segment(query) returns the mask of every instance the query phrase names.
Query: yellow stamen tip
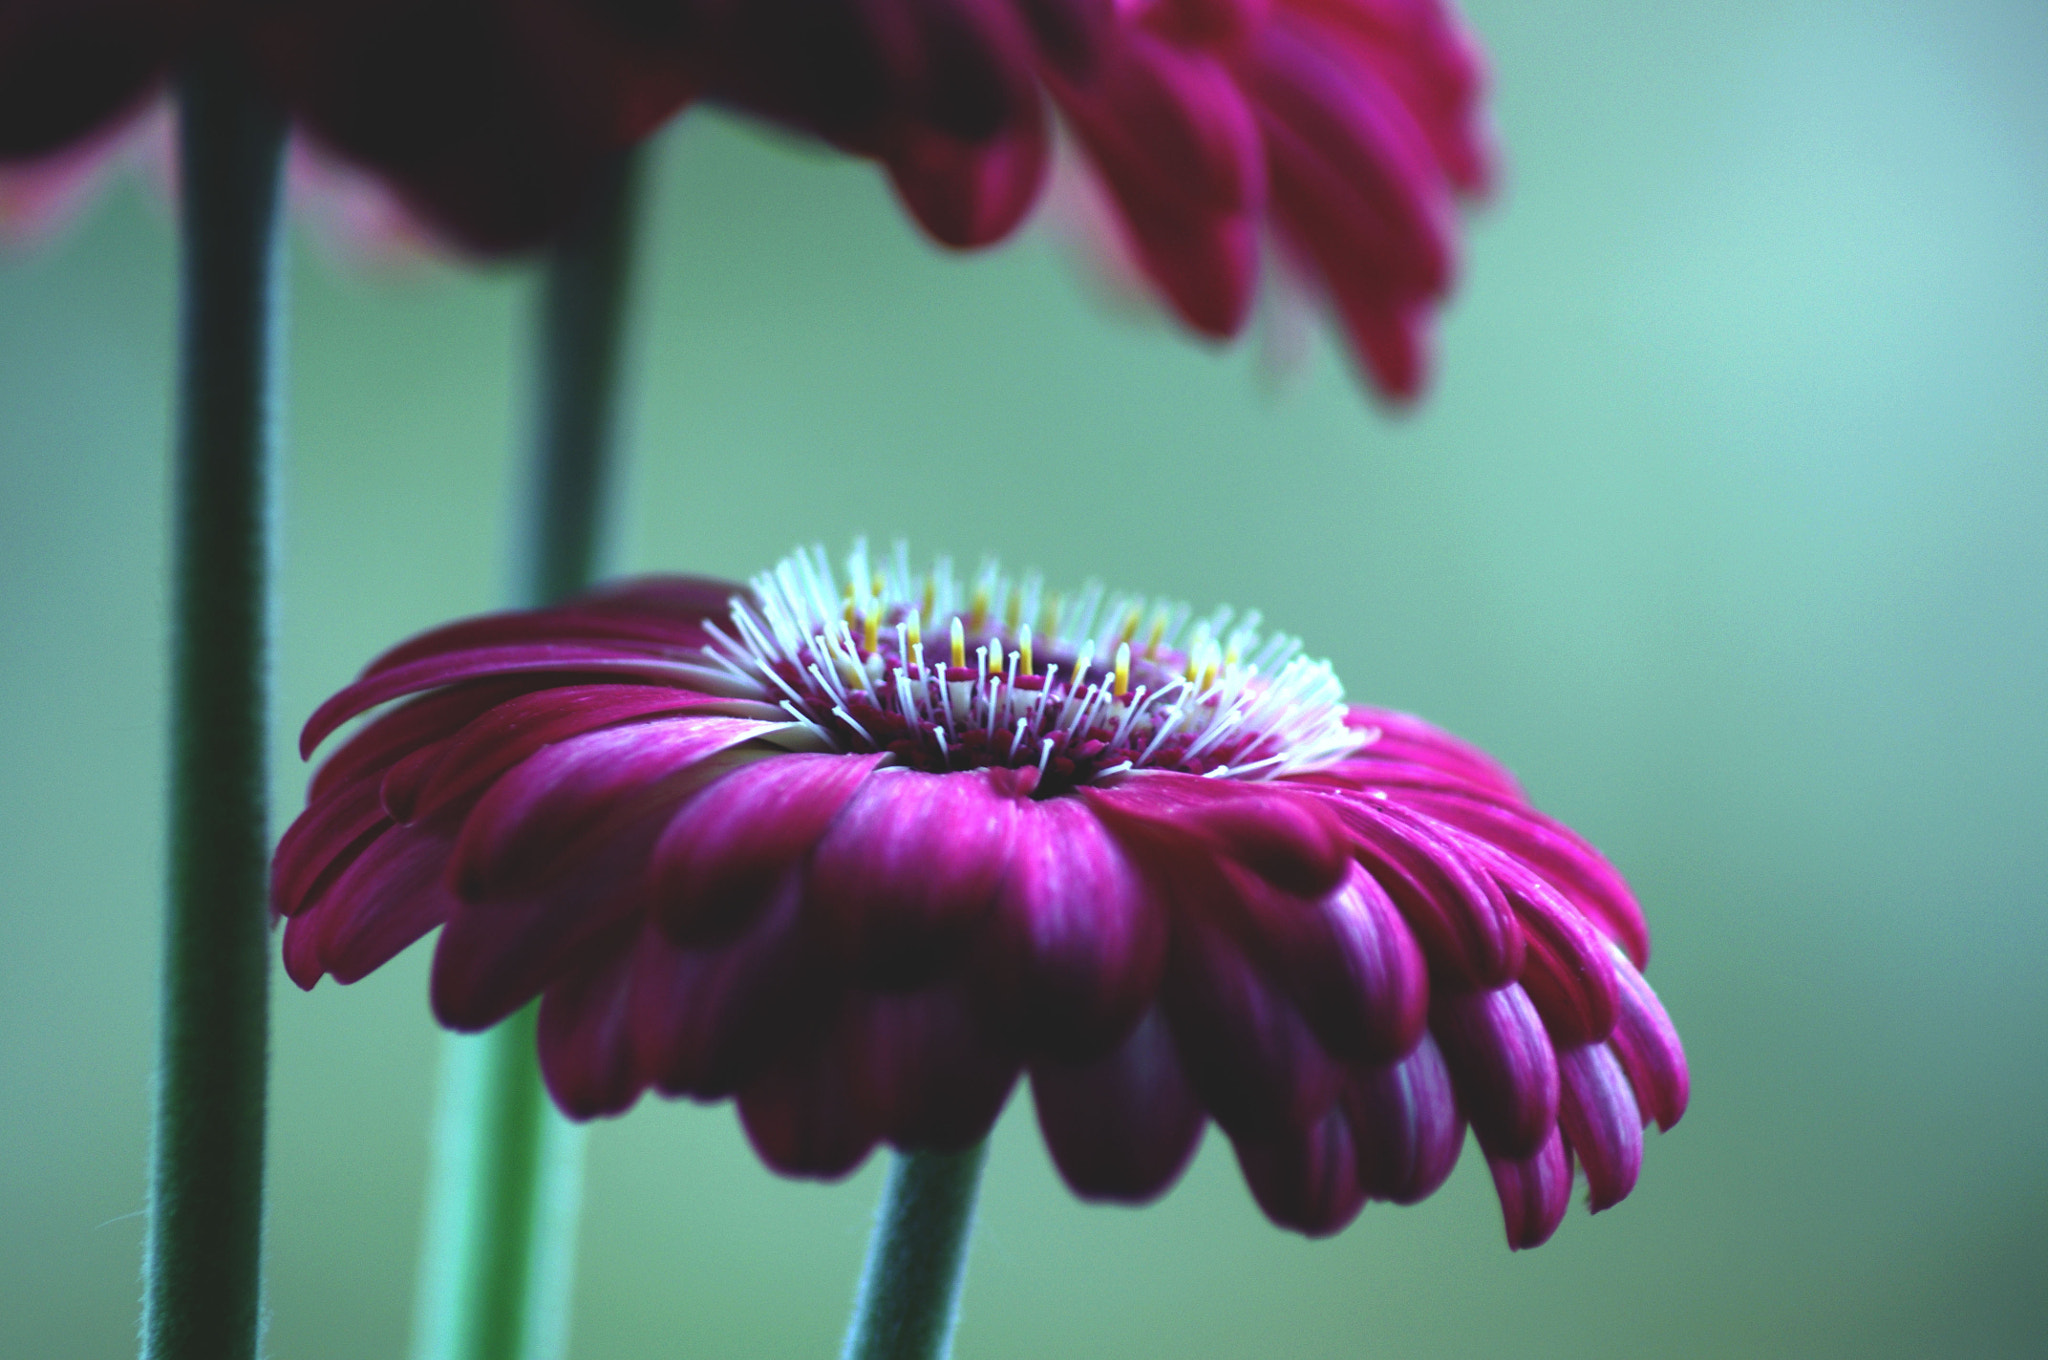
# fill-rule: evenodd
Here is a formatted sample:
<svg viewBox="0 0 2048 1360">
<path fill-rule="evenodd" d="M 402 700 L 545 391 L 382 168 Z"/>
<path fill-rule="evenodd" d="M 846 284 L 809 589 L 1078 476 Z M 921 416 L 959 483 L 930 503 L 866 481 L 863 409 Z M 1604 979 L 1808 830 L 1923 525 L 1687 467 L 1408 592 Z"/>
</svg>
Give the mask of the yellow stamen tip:
<svg viewBox="0 0 2048 1360">
<path fill-rule="evenodd" d="M 1022 626 L 1019 632 L 1020 675 L 1034 675 L 1033 634 L 1029 624 Z"/>
<path fill-rule="evenodd" d="M 1129 689 L 1131 654 L 1129 642 L 1119 643 L 1115 659 L 1113 694 L 1119 698 L 1125 697 Z"/>
<path fill-rule="evenodd" d="M 881 620 L 879 612 L 869 612 L 864 616 L 863 639 L 863 654 L 873 655 L 878 649 Z"/>
<path fill-rule="evenodd" d="M 964 668 L 966 659 L 965 642 L 965 630 L 962 620 L 957 616 L 953 616 L 950 631 L 951 653 L 951 667 Z"/>
</svg>

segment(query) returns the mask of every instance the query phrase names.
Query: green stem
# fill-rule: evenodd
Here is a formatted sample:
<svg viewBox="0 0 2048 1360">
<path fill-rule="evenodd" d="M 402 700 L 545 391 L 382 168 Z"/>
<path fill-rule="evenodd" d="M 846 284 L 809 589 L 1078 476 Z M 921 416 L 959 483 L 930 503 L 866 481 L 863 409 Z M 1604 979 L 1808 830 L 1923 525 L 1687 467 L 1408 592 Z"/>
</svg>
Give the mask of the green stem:
<svg viewBox="0 0 2048 1360">
<path fill-rule="evenodd" d="M 142 1354 L 155 1360 L 239 1360 L 256 1354 L 259 1328 L 269 946 L 266 911 L 268 718 L 281 253 L 277 218 L 283 124 L 236 59 L 215 52 L 193 60 L 179 84 L 182 241 L 181 356 L 176 464 L 168 902 L 144 1274 Z"/>
<path fill-rule="evenodd" d="M 553 1110 L 535 1060 L 535 1007 L 531 1007 L 482 1036 L 450 1036 L 444 1064 L 415 1341 L 414 1360 L 554 1360 L 565 1352 L 582 1156 L 580 1131 Z M 538 404 L 519 595 L 524 605 L 548 604 L 586 589 L 597 574 L 616 419 L 642 153 L 635 151 L 609 166 L 583 215 L 551 250 L 546 263 L 538 324 Z"/>
<path fill-rule="evenodd" d="M 960 1153 L 919 1152 L 900 1154 L 895 1160 L 878 1214 L 841 1360 L 945 1360 L 954 1332 L 979 1179 L 987 1154 L 987 1141 Z"/>
</svg>

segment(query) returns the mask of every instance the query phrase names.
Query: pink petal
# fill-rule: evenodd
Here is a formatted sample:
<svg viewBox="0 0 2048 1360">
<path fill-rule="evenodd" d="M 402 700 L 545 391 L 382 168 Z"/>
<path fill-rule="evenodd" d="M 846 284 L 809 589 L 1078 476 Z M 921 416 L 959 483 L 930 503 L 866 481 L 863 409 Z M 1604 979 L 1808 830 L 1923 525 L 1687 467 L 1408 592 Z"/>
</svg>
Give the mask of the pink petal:
<svg viewBox="0 0 2048 1360">
<path fill-rule="evenodd" d="M 965 142 L 922 128 L 907 130 L 891 147 L 885 157 L 894 188 L 917 221 L 941 244 L 958 249 L 979 248 L 1007 237 L 1034 206 L 1045 182 L 1048 159 L 1047 133 L 1041 118 L 1034 118 L 981 143 Z"/>
<path fill-rule="evenodd" d="M 822 1025 L 810 1041 L 794 1046 L 742 1088 L 738 1096 L 739 1115 L 756 1152 L 769 1167 L 782 1175 L 829 1180 L 845 1177 L 863 1161 L 881 1136 L 859 1095 L 859 1078 L 849 1058 L 842 1027 Z"/>
<path fill-rule="evenodd" d="M 1367 1198 L 1358 1176 L 1358 1159 L 1344 1107 L 1335 1106 L 1303 1130 L 1289 1130 L 1265 1139 L 1233 1139 L 1242 1171 L 1259 1205 L 1274 1223 L 1319 1238 L 1338 1232 L 1355 1218 Z"/>
<path fill-rule="evenodd" d="M 858 980 L 878 986 L 909 989 L 936 977 L 963 949 L 996 900 L 1021 802 L 990 770 L 940 774 L 883 767 L 860 786 L 819 843 L 810 863 L 808 895 L 821 923 Z"/>
<path fill-rule="evenodd" d="M 1205 56 L 1180 50 L 1138 31 L 1129 31 L 1104 57 L 1102 70 L 1083 88 L 1054 81 L 1052 89 L 1118 205 L 1133 248 L 1146 270 L 1191 327 L 1218 338 L 1236 334 L 1248 315 L 1257 277 L 1256 221 L 1264 193 L 1264 165 L 1252 116 L 1228 71 Z"/>
<path fill-rule="evenodd" d="M 538 1020 L 538 1055 L 546 1086 L 556 1104 L 573 1119 L 622 1114 L 636 1101 L 647 1083 L 635 1064 L 631 1017 L 637 927 L 629 923 L 610 943 L 587 951 L 583 961 L 550 984 L 543 994 Z"/>
<path fill-rule="evenodd" d="M 513 675 L 612 676 L 666 683 L 682 691 L 717 692 L 733 685 L 729 676 L 694 661 L 672 660 L 623 652 L 615 645 L 530 643 L 513 646 L 482 648 L 410 662 L 371 674 L 331 697 L 309 719 L 300 737 L 301 754 L 306 757 L 347 720 L 377 705 L 413 692 L 476 679 L 493 679 Z"/>
<path fill-rule="evenodd" d="M 1508 806 L 1475 798 L 1426 793 L 1402 796 L 1403 803 L 1436 819 L 1457 826 L 1526 862 L 1625 949 L 1639 968 L 1648 960 L 1648 932 L 1641 911 L 1625 881 L 1599 853 L 1567 827 L 1523 804 Z"/>
<path fill-rule="evenodd" d="M 310 803 L 281 838 L 272 860 L 270 899 L 272 909 L 278 916 L 293 917 L 311 904 L 323 888 L 365 848 L 373 837 L 391 825 L 380 804 L 376 779 L 362 779 L 330 791 L 327 797 Z"/>
<path fill-rule="evenodd" d="M 1491 874 L 1506 894 L 1522 926 L 1526 945 L 1525 964 L 1520 980 L 1553 1038 L 1561 1045 L 1577 1045 L 1604 1040 L 1615 1024 L 1618 986 L 1609 957 L 1609 943 L 1575 907 L 1519 860 L 1476 838 L 1446 827 Z"/>
<path fill-rule="evenodd" d="M 1246 958 L 1241 948 L 1218 928 L 1196 921 L 1176 920 L 1163 998 L 1184 1070 L 1212 1116 L 1232 1136 L 1264 1137 L 1312 1124 L 1330 1107 L 1341 1081 L 1341 1070 L 1319 1043 L 1299 1008 Z"/>
<path fill-rule="evenodd" d="M 682 805 L 657 844 L 649 868 L 648 885 L 658 923 L 680 944 L 712 944 L 745 927 L 792 868 L 800 865 L 858 787 L 885 757 L 881 755 L 789 754 L 746 765 L 714 781 Z"/>
<path fill-rule="evenodd" d="M 985 1139 L 1015 1083 L 1021 1065 L 1014 1052 L 991 1040 L 972 1016 L 961 982 L 952 979 L 918 992 L 892 995 L 848 993 L 847 1008 L 834 1026 L 844 1033 L 857 1082 L 858 1097 L 873 1128 L 898 1149 L 958 1151 Z"/>
<path fill-rule="evenodd" d="M 711 639 L 703 622 L 727 617 L 733 599 L 749 596 L 745 586 L 702 578 L 670 576 L 616 582 L 569 603 L 547 609 L 507 611 L 461 620 L 421 634 L 380 655 L 365 671 L 366 676 L 424 660 L 487 648 L 568 642 L 621 644 L 626 650 L 661 654 L 698 648 Z"/>
<path fill-rule="evenodd" d="M 1524 939 L 1512 908 L 1490 875 L 1478 870 L 1455 845 L 1389 800 L 1349 793 L 1328 796 L 1324 803 L 1339 814 L 1353 833 L 1353 852 L 1388 895 L 1410 927 L 1434 974 L 1468 988 L 1495 987 L 1518 976 L 1523 966 Z"/>
<path fill-rule="evenodd" d="M 682 717 L 646 721 L 587 733 L 543 749 L 500 777 L 465 819 L 452 868 L 458 891 L 471 900 L 530 891 L 549 875 L 580 866 L 581 856 L 603 853 L 602 844 L 618 821 L 665 814 L 693 789 L 726 766 L 712 757 L 778 729 L 776 724 L 740 718 Z"/>
<path fill-rule="evenodd" d="M 286 926 L 285 959 L 288 975 L 303 988 L 311 988 L 322 973 L 331 973 L 339 983 L 349 984 L 372 972 L 447 919 L 457 904 L 446 888 L 444 874 L 451 839 L 445 831 L 394 827 L 375 838 L 302 914 L 293 918 Z"/>
<path fill-rule="evenodd" d="M 1433 1037 L 1425 1033 L 1413 1053 L 1399 1062 L 1375 1069 L 1355 1069 L 1341 1096 L 1357 1150 L 1359 1182 L 1369 1196 L 1403 1204 L 1415 1203 L 1435 1192 L 1452 1171 L 1464 1145 L 1465 1121 L 1457 1106 L 1449 1070 Z"/>
<path fill-rule="evenodd" d="M 1439 993 L 1432 1006 L 1431 1026 L 1450 1071 L 1459 1101 L 1488 1154 L 1516 1158 L 1535 1151 L 1556 1124 L 1560 1084 L 1555 1053 L 1532 1003 L 1520 986 L 1512 985 L 1480 993 Z"/>
<path fill-rule="evenodd" d="M 1301 1009 L 1325 1048 L 1340 1058 L 1387 1062 L 1407 1055 L 1425 1029 L 1429 992 L 1425 963 L 1411 933 L 1378 883 L 1354 862 L 1342 883 L 1317 899 L 1305 899 L 1281 892 L 1226 862 L 1215 896 L 1231 929 Z"/>
<path fill-rule="evenodd" d="M 1413 715 L 1393 710 L 1351 705 L 1345 719 L 1347 727 L 1372 730 L 1378 736 L 1362 753 L 1365 757 L 1413 761 L 1438 770 L 1452 782 L 1475 784 L 1497 797 L 1517 803 L 1522 802 L 1522 792 L 1511 774 L 1487 753 Z"/>
<path fill-rule="evenodd" d="M 972 970 L 979 1003 L 1000 1029 L 1037 1053 L 1077 1062 L 1097 1057 L 1124 1038 L 1153 1001 L 1166 961 L 1166 911 L 1156 892 L 1089 807 L 1073 797 L 1020 803 L 1009 861 Z"/>
<path fill-rule="evenodd" d="M 1634 1187 L 1640 1169 L 1643 1146 L 1643 1121 L 1625 1071 L 1607 1045 L 1597 1043 L 1559 1051 L 1558 1058 L 1561 1080 L 1560 1127 L 1586 1171 L 1589 1187 L 1589 1208 L 1596 1213 L 1624 1199 Z"/>
<path fill-rule="evenodd" d="M 307 796 L 309 805 L 321 800 L 342 783 L 373 772 L 381 779 L 385 770 L 405 756 L 455 733 L 487 709 L 547 682 L 538 677 L 516 676 L 504 681 L 474 681 L 406 701 L 369 722 L 325 761 L 312 777 Z"/>
<path fill-rule="evenodd" d="M 1509 1248 L 1519 1250 L 1541 1246 L 1553 1234 L 1568 1208 L 1573 1175 L 1571 1152 L 1559 1131 L 1553 1128 L 1543 1143 L 1526 1157 L 1514 1159 L 1489 1156 L 1488 1161 L 1502 1209 Z"/>
<path fill-rule="evenodd" d="M 693 715 L 720 715 L 779 723 L 787 719 L 769 706 L 714 698 L 668 687 L 621 684 L 559 685 L 496 705 L 426 754 L 434 758 L 394 769 L 382 785 L 385 808 L 401 821 L 431 817 L 452 806 L 472 799 L 509 770 L 545 748 L 592 731 L 654 717 Z"/>
<path fill-rule="evenodd" d="M 1203 1108 L 1185 1077 L 1170 1030 L 1157 1009 L 1144 1016 L 1118 1048 L 1096 1061 L 1076 1066 L 1046 1059 L 1032 1064 L 1031 1081 L 1038 1121 L 1050 1153 L 1069 1187 L 1082 1199 L 1145 1203 L 1163 1193 L 1181 1174 L 1198 1145 L 1204 1124 Z"/>
<path fill-rule="evenodd" d="M 1608 1042 L 1628 1074 L 1643 1117 L 1655 1119 L 1666 1131 L 1681 1119 L 1689 1099 L 1689 1070 L 1680 1040 L 1662 1004 L 1634 966 L 1615 949 L 1614 967 L 1619 985 L 1618 1019 Z"/>
<path fill-rule="evenodd" d="M 1113 829 L 1126 838 L 1158 844 L 1177 857 L 1191 853 L 1228 855 L 1286 892 L 1316 897 L 1333 889 L 1345 876 L 1351 857 L 1351 839 L 1326 799 L 1286 786 L 1253 787 L 1245 784 L 1166 771 L 1129 775 L 1113 787 L 1084 787 L 1082 795 Z"/>
</svg>

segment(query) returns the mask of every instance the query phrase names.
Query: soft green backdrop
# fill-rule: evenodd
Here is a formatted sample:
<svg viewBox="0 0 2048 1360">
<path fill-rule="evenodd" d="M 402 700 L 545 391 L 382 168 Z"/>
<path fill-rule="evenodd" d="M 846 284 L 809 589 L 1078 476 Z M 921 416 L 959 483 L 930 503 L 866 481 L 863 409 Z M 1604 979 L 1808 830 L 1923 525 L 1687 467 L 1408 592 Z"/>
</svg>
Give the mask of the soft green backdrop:
<svg viewBox="0 0 2048 1360">
<path fill-rule="evenodd" d="M 620 566 L 750 573 L 797 543 L 868 534 L 1211 602 L 1253 603 L 1333 657 L 1355 696 L 1416 709 L 1500 752 L 1543 804 L 1585 830 L 1635 881 L 1657 937 L 1651 974 L 1688 1041 L 1696 1098 L 1678 1131 L 1652 1140 L 1636 1196 L 1596 1221 L 1576 1208 L 1550 1246 L 1511 1257 L 1477 1156 L 1421 1208 L 1373 1207 L 1340 1238 L 1310 1245 L 1265 1223 L 1216 1136 L 1172 1195 L 1145 1211 L 1082 1207 L 1059 1187 L 1021 1100 L 999 1128 L 959 1341 L 960 1357 L 2038 1354 L 2048 1327 L 2048 903 L 2048 10 L 2037 4 L 1496 4 L 1473 8 L 1495 58 L 1510 170 L 1504 198 L 1477 223 L 1436 389 L 1419 414 L 1391 422 L 1367 405 L 1327 343 L 1293 382 L 1267 382 L 1249 346 L 1220 354 L 1101 306 L 1044 234 L 978 259 L 941 258 L 908 229 L 875 175 L 695 114 L 664 144 L 640 323 Z M 161 862 L 166 444 L 173 245 L 161 207 L 124 187 L 54 248 L 0 270 L 0 1354 L 45 1358 L 120 1356 L 132 1349 Z M 295 256 L 276 782 L 281 827 L 303 788 L 290 732 L 312 706 L 386 643 L 501 598 L 529 279 L 433 267 L 369 278 L 302 248 Z M 650 1103 L 593 1131 L 574 1340 L 579 1357 L 830 1356 L 856 1272 L 879 1166 L 831 1189 L 776 1180 L 754 1162 L 729 1110 Z M 290 1360 L 399 1355 L 407 1326 L 430 1094 L 438 1051 L 419 950 L 357 988 L 276 992 L 270 1348 Z"/>
</svg>

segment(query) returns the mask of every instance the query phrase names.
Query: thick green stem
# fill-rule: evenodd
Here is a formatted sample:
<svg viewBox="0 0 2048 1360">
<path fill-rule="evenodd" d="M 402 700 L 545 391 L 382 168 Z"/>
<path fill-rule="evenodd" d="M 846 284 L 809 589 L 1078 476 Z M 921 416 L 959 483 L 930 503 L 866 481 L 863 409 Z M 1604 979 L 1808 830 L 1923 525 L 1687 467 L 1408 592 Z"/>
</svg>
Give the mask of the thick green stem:
<svg viewBox="0 0 2048 1360">
<path fill-rule="evenodd" d="M 415 1360 L 554 1360 L 565 1352 L 581 1169 L 581 1135 L 550 1105 L 535 1062 L 535 1006 L 483 1035 L 451 1037 L 445 1054 L 414 1350 Z M 538 321 L 536 426 L 518 590 L 522 605 L 549 604 L 587 588 L 598 571 L 617 422 L 618 392 L 642 153 L 633 151 L 608 168 L 596 195 L 547 259 Z"/>
<path fill-rule="evenodd" d="M 903 1153 L 895 1160 L 878 1214 L 841 1360 L 945 1360 L 955 1327 L 979 1180 L 987 1153 L 987 1142 L 960 1153 Z"/>
<path fill-rule="evenodd" d="M 234 56 L 206 53 L 182 73 L 179 87 L 182 240 L 181 361 L 176 452 L 168 902 L 144 1275 L 142 1354 L 152 1360 L 240 1360 L 256 1355 L 261 1318 L 260 1278 L 269 966 L 266 797 L 280 285 L 278 201 L 283 125 Z"/>
</svg>

